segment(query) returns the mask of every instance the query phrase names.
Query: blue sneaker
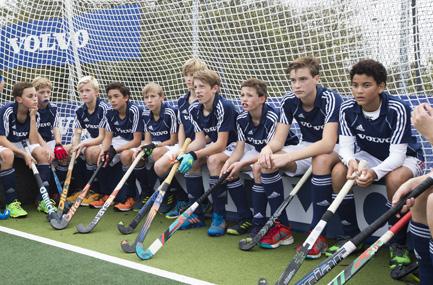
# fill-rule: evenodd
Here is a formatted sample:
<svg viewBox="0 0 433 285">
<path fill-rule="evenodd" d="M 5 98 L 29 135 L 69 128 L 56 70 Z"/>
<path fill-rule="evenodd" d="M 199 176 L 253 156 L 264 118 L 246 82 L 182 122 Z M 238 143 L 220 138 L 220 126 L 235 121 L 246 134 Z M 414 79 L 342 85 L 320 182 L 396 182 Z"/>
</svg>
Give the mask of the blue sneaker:
<svg viewBox="0 0 433 285">
<path fill-rule="evenodd" d="M 194 213 L 182 224 L 182 226 L 178 229 L 181 230 L 185 230 L 195 228 L 204 227 L 205 225 L 204 220 L 203 222 L 203 217 L 201 217 L 198 215 Z"/>
<path fill-rule="evenodd" d="M 225 228 L 226 226 L 225 221 L 223 216 L 217 213 L 213 213 L 212 216 L 212 221 L 211 225 L 208 230 L 208 235 L 211 236 L 221 236 L 225 234 Z"/>
<path fill-rule="evenodd" d="M 187 201 L 177 201 L 175 207 L 166 214 L 165 217 L 169 219 L 175 219 L 186 209 L 190 206 L 189 202 Z"/>
</svg>

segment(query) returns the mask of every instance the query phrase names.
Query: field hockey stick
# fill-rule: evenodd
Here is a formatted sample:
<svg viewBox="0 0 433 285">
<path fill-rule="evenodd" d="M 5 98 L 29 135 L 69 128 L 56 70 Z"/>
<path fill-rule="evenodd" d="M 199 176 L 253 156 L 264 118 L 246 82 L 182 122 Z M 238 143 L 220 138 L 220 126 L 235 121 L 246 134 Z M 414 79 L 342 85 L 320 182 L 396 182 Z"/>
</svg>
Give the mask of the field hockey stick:
<svg viewBox="0 0 433 285">
<path fill-rule="evenodd" d="M 62 188 L 61 183 L 56 173 L 55 167 L 51 164 L 51 166 L 50 166 L 54 179 L 56 187 L 57 190 L 60 195 L 62 192 Z"/>
<path fill-rule="evenodd" d="M 147 260 L 152 258 L 167 242 L 173 235 L 184 223 L 194 212 L 201 203 L 218 187 L 224 183 L 229 173 L 224 173 L 213 187 L 210 188 L 203 194 L 171 224 L 166 231 L 159 236 L 145 251 L 142 243 L 137 243 L 135 250 L 138 257 L 143 260 Z"/>
<path fill-rule="evenodd" d="M 137 226 L 143 218 L 145 214 L 146 214 L 148 210 L 154 202 L 159 192 L 155 191 L 142 207 L 128 226 L 125 226 L 123 222 L 121 220 L 117 225 L 117 229 L 118 227 L 119 232 L 126 235 L 132 233 Z"/>
<path fill-rule="evenodd" d="M 281 275 L 276 284 L 280 285 L 284 284 L 288 284 L 293 277 L 301 266 L 306 257 L 308 252 L 313 246 L 316 241 L 319 237 L 329 221 L 334 215 L 337 209 L 347 194 L 351 189 L 355 182 L 355 178 L 346 181 L 346 182 L 334 200 L 323 215 L 318 223 L 315 227 L 311 232 L 305 241 L 302 245 L 301 249 L 297 252 Z M 360 161 L 359 164 L 358 169 L 362 169 L 367 165 L 366 161 Z"/>
<path fill-rule="evenodd" d="M 55 206 L 53 205 L 51 201 L 47 190 L 43 183 L 38 170 L 34 162 L 32 160 L 31 165 L 31 167 L 38 187 L 43 200 L 48 210 L 48 220 L 55 219 L 59 219 L 61 218 L 57 215 Z M 25 140 L 21 141 L 21 142 L 27 153 L 31 155 L 30 150 Z"/>
<path fill-rule="evenodd" d="M 292 190 L 289 195 L 277 209 L 274 213 L 268 220 L 256 235 L 252 239 L 251 237 L 243 239 L 239 241 L 239 248 L 242 250 L 247 251 L 253 248 L 266 234 L 269 230 L 274 224 L 275 222 L 287 207 L 310 176 L 312 172 L 312 168 L 311 165 Z"/>
<path fill-rule="evenodd" d="M 135 252 L 136 247 L 138 243 L 142 243 L 146 236 L 149 230 L 151 224 L 155 216 L 158 211 L 161 204 L 166 191 L 167 191 L 170 186 L 171 182 L 175 175 L 180 164 L 180 162 L 176 160 L 176 161 L 172 166 L 170 171 L 168 175 L 163 182 L 156 191 L 158 193 L 152 206 L 140 231 L 132 245 L 126 240 L 121 241 L 121 246 L 122 250 L 126 253 L 131 253 Z M 184 153 L 192 139 L 187 138 L 183 144 L 180 154 Z"/>
<path fill-rule="evenodd" d="M 76 199 L 73 204 L 70 208 L 67 213 L 62 215 L 61 219 L 57 220 L 58 219 L 51 219 L 50 222 L 51 226 L 56 229 L 60 230 L 66 228 L 77 210 L 87 195 L 87 194 L 90 189 L 91 185 L 102 167 L 101 163 L 94 172 L 89 180 L 85 186 L 81 191 L 79 195 Z"/>
<path fill-rule="evenodd" d="M 57 213 L 59 217 L 63 214 L 65 203 L 69 189 L 72 176 L 73 169 L 75 164 L 76 157 L 78 156 L 78 151 L 74 151 L 73 153 L 72 151 L 71 159 L 69 163 L 66 178 L 64 182 L 63 189 L 61 193 L 60 199 L 59 201 Z M 76 145 L 78 143 L 79 139 L 80 139 L 82 130 L 81 129 L 77 129 L 77 131 L 78 141 L 76 141 Z M 74 145 L 74 143 L 71 148 L 72 149 Z"/>
<path fill-rule="evenodd" d="M 398 232 L 408 223 L 412 216 L 410 211 L 408 212 L 384 234 L 374 243 L 359 256 L 349 265 L 342 271 L 331 281 L 327 284 L 340 285 L 345 284 L 348 280 L 352 278 L 357 272 L 361 270 L 363 266 L 369 262 L 370 260 L 384 244 L 385 244 Z"/>
<path fill-rule="evenodd" d="M 299 281 L 295 284 L 314 284 L 333 268 L 342 260 L 348 256 L 354 251 L 356 250 L 358 245 L 383 225 L 393 216 L 399 212 L 405 204 L 407 199 L 415 198 L 417 197 L 426 190 L 433 186 L 433 178 L 429 176 L 411 192 L 404 197 L 393 207 L 388 210 L 379 218 L 357 235 L 344 244 L 340 249 L 313 269 L 311 272 L 306 275 Z"/>
<path fill-rule="evenodd" d="M 145 149 L 154 149 L 156 144 L 151 144 L 146 146 L 141 150 L 128 169 L 122 178 L 103 205 L 91 222 L 86 226 L 82 224 L 78 224 L 76 227 L 78 233 L 88 233 L 92 231 L 96 226 L 107 210 L 120 191 L 122 187 L 126 182 L 135 167 L 144 155 L 145 155 L 146 151 Z"/>
</svg>

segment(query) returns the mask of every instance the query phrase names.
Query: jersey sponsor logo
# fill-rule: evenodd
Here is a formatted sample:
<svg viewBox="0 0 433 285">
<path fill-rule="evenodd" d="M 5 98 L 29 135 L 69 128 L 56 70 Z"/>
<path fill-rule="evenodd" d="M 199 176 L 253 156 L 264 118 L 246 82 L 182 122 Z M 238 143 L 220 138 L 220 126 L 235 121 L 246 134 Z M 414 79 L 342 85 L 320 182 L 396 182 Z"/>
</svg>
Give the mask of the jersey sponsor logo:
<svg viewBox="0 0 433 285">
<path fill-rule="evenodd" d="M 261 139 L 263 140 L 256 139 L 249 137 L 248 138 L 247 136 L 246 141 L 249 143 L 256 146 L 259 145 L 267 144 L 266 143 L 266 139 Z"/>
<path fill-rule="evenodd" d="M 51 127 L 51 122 L 47 122 L 43 123 L 41 123 L 40 122 L 39 127 Z"/>
<path fill-rule="evenodd" d="M 156 132 L 151 132 L 152 136 L 160 136 L 167 135 L 168 133 L 168 131 L 154 131 Z"/>
<path fill-rule="evenodd" d="M 20 132 L 13 130 L 12 133 L 14 136 L 19 137 L 26 137 L 28 134 L 28 132 Z"/>
<path fill-rule="evenodd" d="M 365 140 L 370 142 L 379 143 L 389 143 L 391 142 L 391 138 L 384 138 L 374 137 L 363 134 L 357 134 L 357 135 L 360 139 Z"/>
<path fill-rule="evenodd" d="M 357 130 L 364 132 L 365 132 L 365 130 L 362 125 L 363 124 L 361 124 L 357 126 L 356 129 Z"/>
<path fill-rule="evenodd" d="M 317 126 L 310 124 L 312 123 L 301 121 L 299 121 L 299 125 L 300 124 L 305 127 L 310 128 L 311 128 L 317 131 L 322 130 L 324 129 L 324 125 L 321 125 Z"/>
<path fill-rule="evenodd" d="M 47 51 L 58 50 L 68 50 L 72 44 L 78 48 L 84 48 L 88 43 L 90 38 L 88 31 L 84 30 L 80 30 L 70 33 L 47 33 L 36 35 L 31 35 L 23 37 L 17 38 L 9 38 L 9 43 L 12 49 L 15 54 L 19 54 L 23 50 L 27 52 Z"/>
<path fill-rule="evenodd" d="M 86 123 L 86 128 L 91 129 L 99 129 L 99 125 L 87 124 Z"/>
<path fill-rule="evenodd" d="M 127 134 L 132 133 L 132 130 L 125 130 L 118 128 L 116 128 L 116 132 L 124 134 Z"/>
<path fill-rule="evenodd" d="M 218 131 L 217 127 L 215 126 L 213 127 L 207 128 L 203 128 L 204 132 L 209 133 L 210 132 L 214 132 Z"/>
</svg>

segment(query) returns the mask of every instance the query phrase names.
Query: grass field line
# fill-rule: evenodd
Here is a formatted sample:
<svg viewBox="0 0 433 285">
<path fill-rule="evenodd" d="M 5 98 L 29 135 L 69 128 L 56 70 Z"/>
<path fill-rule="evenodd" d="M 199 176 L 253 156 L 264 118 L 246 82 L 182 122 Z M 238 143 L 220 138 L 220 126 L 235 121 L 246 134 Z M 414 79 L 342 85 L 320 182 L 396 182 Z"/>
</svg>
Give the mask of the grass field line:
<svg viewBox="0 0 433 285">
<path fill-rule="evenodd" d="M 193 278 L 179 274 L 164 270 L 141 264 L 135 262 L 112 256 L 95 251 L 80 247 L 61 242 L 43 237 L 31 234 L 6 227 L 0 226 L 0 231 L 8 234 L 27 239 L 73 252 L 81 254 L 98 259 L 122 266 L 169 279 L 184 283 L 196 285 L 211 285 L 212 283 Z"/>
</svg>

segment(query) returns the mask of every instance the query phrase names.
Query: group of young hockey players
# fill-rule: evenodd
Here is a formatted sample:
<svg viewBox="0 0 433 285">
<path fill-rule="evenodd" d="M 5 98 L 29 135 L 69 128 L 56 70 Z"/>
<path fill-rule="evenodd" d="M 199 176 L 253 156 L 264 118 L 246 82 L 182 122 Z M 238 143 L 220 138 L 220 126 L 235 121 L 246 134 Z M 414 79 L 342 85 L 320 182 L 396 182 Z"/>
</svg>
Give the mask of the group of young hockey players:
<svg viewBox="0 0 433 285">
<path fill-rule="evenodd" d="M 152 196 L 156 185 L 163 182 L 174 163 L 178 163 L 178 172 L 159 209 L 169 219 L 175 219 L 204 193 L 206 187 L 217 187 L 211 194 L 211 199 L 197 208 L 179 228 L 184 230 L 206 226 L 205 213 L 211 210 L 211 221 L 207 231 L 209 236 L 244 235 L 256 236 L 268 220 L 266 209 L 269 204 L 271 215 L 275 213 L 285 199 L 282 176 L 300 176 L 311 169 L 310 195 L 313 207 L 312 231 L 319 223 L 348 180 L 353 180 L 358 187 L 365 188 L 380 180 L 386 185 L 388 201 L 386 207 L 391 208 L 433 173 L 425 174 L 425 163 L 421 146 L 412 132 L 412 127 L 433 144 L 433 107 L 423 102 L 412 111 L 407 103 L 386 91 L 387 71 L 381 63 L 370 59 L 362 60 L 352 66 L 350 73 L 352 97 L 343 99 L 337 92 L 320 85 L 320 64 L 314 57 L 303 57 L 290 62 L 287 69 L 291 89 L 272 106 L 268 101 L 267 83 L 253 77 L 240 84 L 239 106 L 223 96 L 220 76 L 199 59 L 193 58 L 186 61 L 182 69 L 187 92 L 178 99 L 176 108 L 165 102 L 163 87 L 155 83 L 148 83 L 141 91 L 144 106 L 132 102 L 130 89 L 122 82 L 113 82 L 105 86 L 104 93 L 95 77 L 85 76 L 78 81 L 77 88 L 82 104 L 76 109 L 71 144 L 62 144 L 59 110 L 50 101 L 52 85 L 48 78 L 37 77 L 31 82 L 17 82 L 11 91 L 15 101 L 3 105 L 0 110 L 0 175 L 6 209 L 12 218 L 26 217 L 27 213 L 21 204 L 16 189 L 15 157 L 22 158 L 30 169 L 35 164 L 44 186 L 51 185 L 52 165 L 61 182 L 65 180 L 71 156 L 77 156 L 74 177 L 77 192 L 70 188 L 68 201 L 74 202 L 80 194 L 79 190 L 99 168 L 98 174 L 81 205 L 99 209 L 103 207 L 113 190 L 131 166 L 144 145 L 156 144 L 151 156 L 136 163 L 133 171 L 114 199 L 114 209 L 118 211 L 140 210 Z M 412 210 L 412 219 L 407 229 L 403 228 L 394 236 L 389 245 L 391 269 L 412 264 L 415 256 L 419 265 L 421 284 L 430 284 L 433 279 L 433 193 L 432 187 L 415 199 L 408 199 L 403 211 Z M 349 191 L 336 209 L 344 233 L 331 247 L 324 235 L 318 236 L 307 250 L 306 257 L 312 259 L 333 255 L 349 240 L 359 234 L 353 193 Z M 274 248 L 295 243 L 285 211 L 257 244 L 263 248 Z M 226 219 L 226 207 L 228 192 L 236 208 L 237 222 L 228 226 Z M 36 199 L 38 210 L 48 214 L 50 205 L 41 193 Z M 245 189 L 243 182 L 248 175 L 254 182 L 250 192 Z M 208 185 L 204 185 L 202 172 L 205 167 L 209 173 Z M 400 218 L 393 215 L 387 222 L 392 227 Z M 187 138 L 192 139 L 185 152 L 180 149 Z M 296 121 L 301 136 L 296 136 L 292 126 Z M 60 197 L 51 192 L 53 205 Z M 217 184 L 221 176 L 226 176 L 225 184 Z M 412 246 L 408 246 L 407 234 L 412 236 Z M 0 93 L 4 82 L 0 77 Z M 303 250 L 300 243 L 296 250 Z"/>
</svg>

